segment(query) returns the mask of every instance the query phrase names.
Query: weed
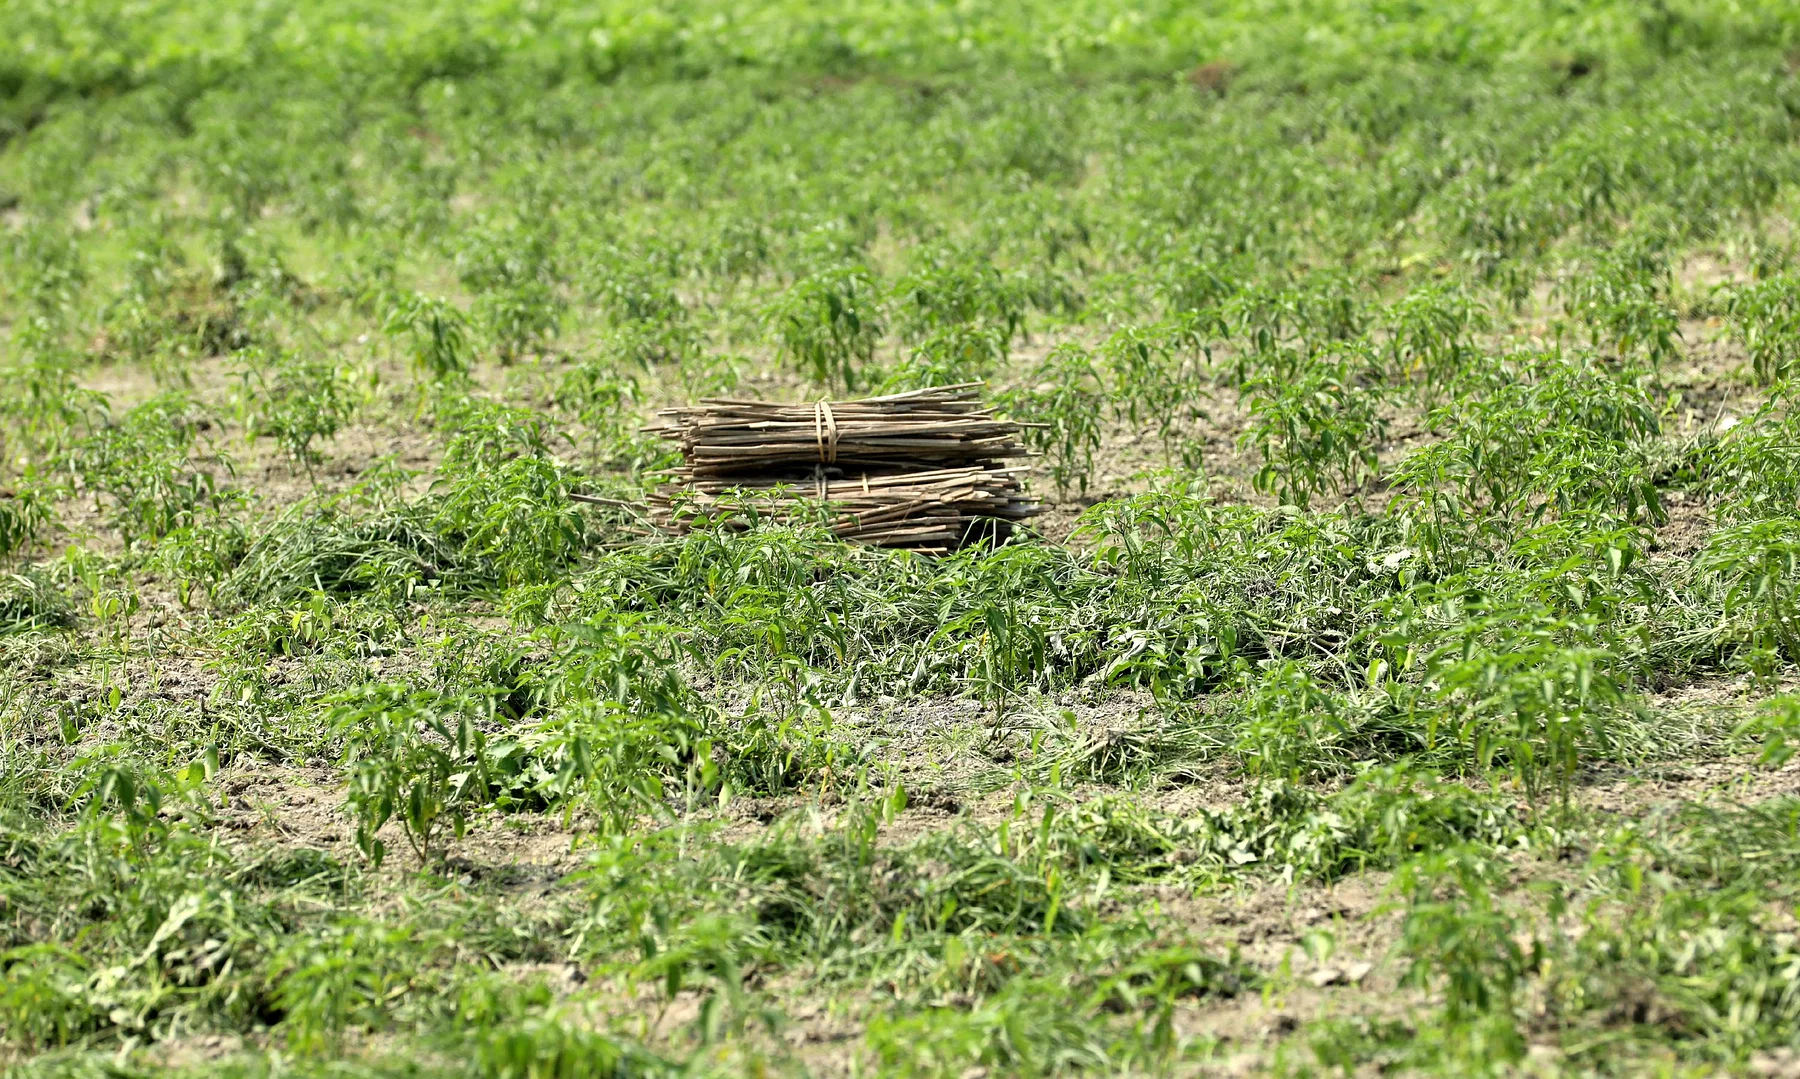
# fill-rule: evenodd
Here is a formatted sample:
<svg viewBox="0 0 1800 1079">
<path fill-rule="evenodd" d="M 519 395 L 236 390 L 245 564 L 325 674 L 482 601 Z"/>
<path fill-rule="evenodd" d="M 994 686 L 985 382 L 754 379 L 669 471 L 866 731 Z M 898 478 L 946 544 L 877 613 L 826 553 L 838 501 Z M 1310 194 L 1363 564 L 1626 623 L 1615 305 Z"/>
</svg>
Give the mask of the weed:
<svg viewBox="0 0 1800 1079">
<path fill-rule="evenodd" d="M 0 628 L 7 632 L 47 628 L 66 628 L 75 624 L 74 610 L 66 595 L 36 566 L 26 566 L 0 580 Z"/>
<path fill-rule="evenodd" d="M 1693 859 L 1689 851 L 1705 852 L 1750 841 L 1770 844 L 1785 855 L 1792 849 L 1792 803 L 1780 799 L 1776 805 L 1725 815 L 1684 814 L 1674 846 L 1640 829 L 1626 829 L 1608 838 L 1595 852 L 1594 870 L 1617 885 L 1613 894 L 1598 897 L 1581 912 L 1582 933 L 1568 947 L 1552 999 L 1557 1010 L 1618 1015 L 1661 1024 L 1675 1040 L 1695 1039 L 1703 1055 L 1715 1060 L 1741 1060 L 1758 1048 L 1790 1045 L 1800 1002 L 1792 937 L 1769 923 L 1765 897 L 1735 871 L 1707 879 L 1705 888 L 1686 887 L 1681 879 L 1707 864 L 1729 866 L 1736 858 Z"/>
<path fill-rule="evenodd" d="M 408 505 L 358 518 L 335 506 L 317 507 L 302 503 L 283 513 L 254 538 L 218 586 L 219 598 L 231 603 L 291 603 L 307 599 L 314 591 L 339 596 L 372 594 L 388 602 L 409 599 L 421 591 L 458 576 L 463 568 L 458 546 L 433 529 L 430 506 Z"/>
<path fill-rule="evenodd" d="M 1760 761 L 1766 766 L 1779 768 L 1792 758 L 1800 745 L 1800 709 L 1792 697 L 1784 695 L 1766 701 L 1755 717 L 1743 724 L 1737 733 L 1740 737 L 1762 739 Z"/>
</svg>

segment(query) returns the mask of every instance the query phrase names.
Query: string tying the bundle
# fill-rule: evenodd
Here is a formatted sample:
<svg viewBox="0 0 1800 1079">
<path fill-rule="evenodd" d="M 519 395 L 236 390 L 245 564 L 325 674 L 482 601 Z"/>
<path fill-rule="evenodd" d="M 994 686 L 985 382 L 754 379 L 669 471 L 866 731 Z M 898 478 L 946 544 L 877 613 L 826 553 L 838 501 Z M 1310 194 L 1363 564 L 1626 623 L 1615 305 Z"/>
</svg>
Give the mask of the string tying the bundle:
<svg viewBox="0 0 1800 1079">
<path fill-rule="evenodd" d="M 814 405 L 815 437 L 818 449 L 819 461 L 826 464 L 835 464 L 839 439 L 837 423 L 829 402 L 821 399 Z"/>
</svg>

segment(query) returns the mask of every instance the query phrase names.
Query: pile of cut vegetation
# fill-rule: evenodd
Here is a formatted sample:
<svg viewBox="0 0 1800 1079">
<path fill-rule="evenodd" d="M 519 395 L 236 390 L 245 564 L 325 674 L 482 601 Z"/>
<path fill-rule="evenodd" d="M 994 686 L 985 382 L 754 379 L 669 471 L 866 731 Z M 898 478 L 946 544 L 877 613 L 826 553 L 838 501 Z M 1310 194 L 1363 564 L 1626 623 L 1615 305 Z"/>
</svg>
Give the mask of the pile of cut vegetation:
<svg viewBox="0 0 1800 1079">
<path fill-rule="evenodd" d="M 727 527 L 747 527 L 759 517 L 784 521 L 821 520 L 843 539 L 878 546 L 944 554 L 978 537 L 1005 537 L 1015 524 L 1041 511 L 1022 489 L 1025 466 L 1007 463 L 1027 455 L 1018 424 L 998 418 L 980 399 L 978 382 L 849 401 L 799 405 L 728 399 L 705 399 L 693 406 L 663 410 L 653 431 L 678 444 L 685 463 L 649 497 L 651 521 L 663 532 L 683 535 L 702 519 Z"/>
</svg>

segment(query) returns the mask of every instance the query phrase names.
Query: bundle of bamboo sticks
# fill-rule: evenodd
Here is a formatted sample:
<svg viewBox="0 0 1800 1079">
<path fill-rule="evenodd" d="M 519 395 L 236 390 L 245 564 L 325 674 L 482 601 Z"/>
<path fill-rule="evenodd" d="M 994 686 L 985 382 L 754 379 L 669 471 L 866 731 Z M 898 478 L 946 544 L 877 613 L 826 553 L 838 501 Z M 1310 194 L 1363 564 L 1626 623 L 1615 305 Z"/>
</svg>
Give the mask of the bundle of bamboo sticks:
<svg viewBox="0 0 1800 1079">
<path fill-rule="evenodd" d="M 912 468 L 924 465 L 945 465 L 1024 456 L 1027 451 L 1017 438 L 1019 425 L 996 418 L 991 409 L 981 406 L 976 382 L 853 401 L 792 405 L 710 398 L 695 406 L 661 411 L 662 425 L 653 429 L 680 445 L 688 474 L 697 477 L 762 473 L 775 466 L 822 464 L 848 470 Z"/>
<path fill-rule="evenodd" d="M 1041 511 L 1022 489 L 1026 467 L 1004 463 L 1026 455 L 1017 424 L 1000 419 L 980 402 L 978 382 L 853 401 L 794 405 L 710 398 L 693 406 L 664 410 L 651 430 L 679 445 L 685 463 L 649 498 L 650 523 L 663 532 L 682 535 L 703 519 L 717 526 L 747 528 L 757 517 L 787 521 L 818 520 L 845 540 L 943 554 L 981 535 L 1004 536 L 1014 524 Z"/>
</svg>

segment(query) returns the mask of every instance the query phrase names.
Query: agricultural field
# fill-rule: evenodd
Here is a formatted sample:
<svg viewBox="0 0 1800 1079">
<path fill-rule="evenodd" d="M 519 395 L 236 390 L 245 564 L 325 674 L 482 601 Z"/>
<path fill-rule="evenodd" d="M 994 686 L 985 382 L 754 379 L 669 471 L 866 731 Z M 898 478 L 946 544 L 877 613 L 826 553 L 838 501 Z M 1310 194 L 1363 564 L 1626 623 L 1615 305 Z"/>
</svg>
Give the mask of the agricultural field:
<svg viewBox="0 0 1800 1079">
<path fill-rule="evenodd" d="M 6 1076 L 432 1076 L 1661 1075 L 1800 1075 L 1800 8 L 1781 0 L 1106 0 L 565 3 L 561 0 L 10 0 L 0 7 L 0 1068 Z M 806 403 L 972 382 L 1026 433 L 1038 518 L 944 556 L 844 544 L 814 515 L 778 520 L 749 499 L 675 537 L 647 530 L 639 508 L 678 457 L 647 425 L 659 410 L 713 396 Z"/>
</svg>

